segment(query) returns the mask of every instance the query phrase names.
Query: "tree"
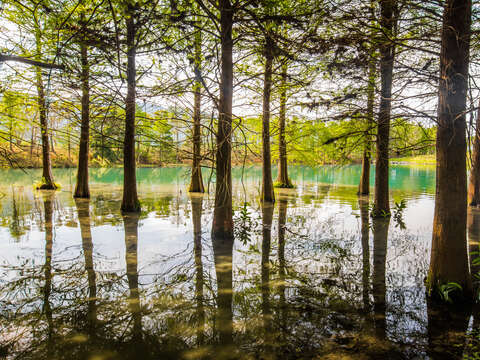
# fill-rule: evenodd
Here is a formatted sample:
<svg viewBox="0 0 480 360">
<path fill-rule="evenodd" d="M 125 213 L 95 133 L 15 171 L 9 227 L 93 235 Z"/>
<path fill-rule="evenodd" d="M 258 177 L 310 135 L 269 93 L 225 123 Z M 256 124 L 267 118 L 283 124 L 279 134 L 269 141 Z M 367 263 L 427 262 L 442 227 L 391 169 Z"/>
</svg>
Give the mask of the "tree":
<svg viewBox="0 0 480 360">
<path fill-rule="evenodd" d="M 220 96 L 218 110 L 218 126 L 216 136 L 216 175 L 215 204 L 212 228 L 212 237 L 233 238 L 232 197 L 231 152 L 232 146 L 231 142 L 232 136 L 232 111 L 233 89 L 233 63 L 232 56 L 233 46 L 232 31 L 234 10 L 230 0 L 219 0 L 220 24 L 221 54 L 220 89 Z"/>
<path fill-rule="evenodd" d="M 278 174 L 277 180 L 275 186 L 282 188 L 292 188 L 292 184 L 288 174 L 287 148 L 286 137 L 285 130 L 286 132 L 286 114 L 287 92 L 287 78 L 288 64 L 287 59 L 284 59 L 281 68 L 280 98 L 279 119 L 279 141 L 278 145 L 279 149 Z"/>
<path fill-rule="evenodd" d="M 454 282 L 462 287 L 456 291 L 454 296 L 468 300 L 471 296 L 472 287 L 468 262 L 466 236 L 467 203 L 466 156 L 466 122 L 465 117 L 467 90 L 468 86 L 471 13 L 471 0 L 446 0 L 444 7 L 442 41 L 440 60 L 440 76 L 438 98 L 438 121 L 436 151 L 437 155 L 435 208 L 434 213 L 431 255 L 427 286 L 429 296 L 437 299 L 441 286 Z"/>
<path fill-rule="evenodd" d="M 121 208 L 122 212 L 139 212 L 141 208 L 137 193 L 136 172 L 135 143 L 135 117 L 136 105 L 135 101 L 136 83 L 136 40 L 137 33 L 136 24 L 136 13 L 138 10 L 138 4 L 132 4 L 128 3 L 126 10 L 126 17 L 125 21 L 126 25 L 127 67 L 127 94 L 125 100 L 125 121 L 124 154 L 124 176 L 123 195 Z"/>
<path fill-rule="evenodd" d="M 472 164 L 470 174 L 468 189 L 468 204 L 471 206 L 476 206 L 480 205 L 480 107 L 477 112 L 476 123 L 474 135 L 473 147 L 472 158 Z"/>
<path fill-rule="evenodd" d="M 389 150 L 390 128 L 391 105 L 394 59 L 395 53 L 395 44 L 393 39 L 396 14 L 396 0 L 380 0 L 380 7 L 381 11 L 380 26 L 383 34 L 383 38 L 379 45 L 380 57 L 381 95 L 378 121 L 376 147 L 376 164 L 375 187 L 375 200 L 373 216 L 382 216 L 390 213 L 389 198 Z"/>
</svg>

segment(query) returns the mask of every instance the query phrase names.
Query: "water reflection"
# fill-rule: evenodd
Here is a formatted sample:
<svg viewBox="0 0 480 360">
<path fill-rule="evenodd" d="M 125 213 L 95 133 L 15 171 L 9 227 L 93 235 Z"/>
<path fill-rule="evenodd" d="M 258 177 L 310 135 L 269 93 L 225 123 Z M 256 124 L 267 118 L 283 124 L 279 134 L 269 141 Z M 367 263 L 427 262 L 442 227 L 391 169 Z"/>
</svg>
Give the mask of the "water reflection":
<svg viewBox="0 0 480 360">
<path fill-rule="evenodd" d="M 117 170 L 98 172 L 97 178 L 110 185 L 92 185 L 92 200 L 73 200 L 68 190 L 55 193 L 33 191 L 28 187 L 8 186 L 8 195 L 1 199 L 0 248 L 0 353 L 6 351 L 11 359 L 229 359 L 266 359 L 357 358 L 361 359 L 434 358 L 448 353 L 449 358 L 461 357 L 465 347 L 465 324 L 472 320 L 469 314 L 448 318 L 443 310 L 436 310 L 425 301 L 423 281 L 427 268 L 432 225 L 423 221 L 433 207 L 432 197 L 418 185 L 425 181 L 426 171 L 398 170 L 395 180 L 403 186 L 394 196 L 405 197 L 407 206 L 404 212 L 405 230 L 386 219 L 369 219 L 368 199 L 356 198 L 356 187 L 336 186 L 337 180 L 355 173 L 355 168 L 328 169 L 296 169 L 297 189 L 279 191 L 275 206 L 261 207 L 257 200 L 256 169 L 247 169 L 246 190 L 237 181 L 234 185 L 235 238 L 210 238 L 213 196 L 189 196 L 184 190 L 178 170 L 149 170 L 143 173 L 142 197 L 143 211 L 139 216 L 122 216 L 118 210 L 121 193 L 115 185 Z M 475 211 L 469 214 L 469 236 L 471 250 L 478 250 L 479 219 Z M 147 173 L 164 177 L 169 184 L 158 185 L 159 180 L 147 177 Z M 331 184 L 315 183 L 316 179 L 327 181 Z"/>
<path fill-rule="evenodd" d="M 194 244 L 193 248 L 194 252 L 195 272 L 195 291 L 197 332 L 196 333 L 196 339 L 197 345 L 203 345 L 205 341 L 205 320 L 204 297 L 204 279 L 202 255 L 202 216 L 203 196 L 201 195 L 197 197 L 192 196 L 191 200 L 192 212 L 193 234 L 193 238 Z"/>
</svg>

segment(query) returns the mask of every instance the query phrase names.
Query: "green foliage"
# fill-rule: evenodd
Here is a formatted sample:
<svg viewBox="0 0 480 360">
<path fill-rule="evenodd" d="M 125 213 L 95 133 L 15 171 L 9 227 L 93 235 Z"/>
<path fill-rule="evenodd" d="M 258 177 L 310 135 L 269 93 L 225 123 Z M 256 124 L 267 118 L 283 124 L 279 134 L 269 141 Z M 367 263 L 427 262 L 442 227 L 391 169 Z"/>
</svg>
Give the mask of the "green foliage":
<svg viewBox="0 0 480 360">
<path fill-rule="evenodd" d="M 453 282 L 449 282 L 449 283 L 438 285 L 437 290 L 438 294 L 441 300 L 447 303 L 453 303 L 452 296 L 453 293 L 462 291 L 462 286 L 457 283 Z"/>
</svg>

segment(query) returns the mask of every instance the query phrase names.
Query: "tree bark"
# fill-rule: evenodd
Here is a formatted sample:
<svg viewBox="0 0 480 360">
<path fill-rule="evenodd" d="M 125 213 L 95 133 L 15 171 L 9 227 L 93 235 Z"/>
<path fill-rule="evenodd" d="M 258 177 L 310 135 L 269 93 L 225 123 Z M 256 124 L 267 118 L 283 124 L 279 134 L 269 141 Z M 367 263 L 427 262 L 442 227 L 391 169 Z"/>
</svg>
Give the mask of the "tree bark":
<svg viewBox="0 0 480 360">
<path fill-rule="evenodd" d="M 220 0 L 221 58 L 221 75 L 219 109 L 218 128 L 216 136 L 217 147 L 216 154 L 216 177 L 215 204 L 212 228 L 212 237 L 233 238 L 232 197 L 231 160 L 232 114 L 233 76 L 233 65 L 232 56 L 233 42 L 232 37 L 233 11 L 230 0 Z"/>
<path fill-rule="evenodd" d="M 54 190 L 58 187 L 55 184 L 51 168 L 50 148 L 49 139 L 48 120 L 47 116 L 46 101 L 41 69 L 37 67 L 36 72 L 37 101 L 39 112 L 42 147 L 42 182 L 38 189 Z M 37 57 L 42 53 L 41 35 L 40 30 L 37 26 L 35 30 L 36 34 L 36 45 Z"/>
<path fill-rule="evenodd" d="M 137 193 L 136 174 L 135 151 L 135 111 L 136 106 L 135 102 L 136 82 L 136 65 L 135 61 L 136 51 L 136 31 L 134 17 L 134 9 L 129 4 L 126 22 L 127 34 L 127 94 L 125 103 L 126 107 L 125 114 L 124 160 L 124 175 L 123 198 L 121 208 L 122 212 L 139 212 L 141 209 Z"/>
<path fill-rule="evenodd" d="M 79 198 L 90 198 L 89 185 L 89 175 L 88 171 L 89 155 L 89 110 L 90 100 L 89 77 L 88 49 L 84 40 L 80 43 L 81 63 L 82 68 L 81 73 L 82 92 L 81 107 L 81 127 L 79 151 L 76 189 L 75 187 L 74 197 Z"/>
<path fill-rule="evenodd" d="M 272 68 L 274 56 L 273 55 L 273 41 L 268 33 L 266 36 L 265 53 L 265 67 L 264 80 L 263 103 L 262 126 L 262 186 L 262 202 L 269 202 L 273 203 L 275 200 L 271 168 L 270 130 L 270 105 L 272 82 Z"/>
<path fill-rule="evenodd" d="M 288 174 L 287 149 L 285 132 L 286 124 L 286 112 L 287 90 L 287 72 L 288 66 L 286 60 L 282 66 L 280 90 L 280 97 L 279 120 L 279 168 L 277 180 L 277 187 L 284 188 L 292 188 L 292 184 Z"/>
<path fill-rule="evenodd" d="M 477 112 L 474 142 L 472 156 L 472 165 L 470 173 L 469 183 L 468 190 L 468 202 L 470 206 L 480 206 L 480 107 Z"/>
<path fill-rule="evenodd" d="M 195 192 L 204 193 L 204 187 L 201 168 L 201 86 L 202 88 L 201 79 L 201 34 L 201 30 L 197 29 L 195 36 L 194 47 L 194 63 L 195 61 L 194 70 L 195 74 L 194 91 L 194 100 L 193 123 L 193 159 L 190 188 L 189 186 L 189 192 Z"/>
<path fill-rule="evenodd" d="M 391 96 L 395 46 L 392 40 L 395 19 L 394 18 L 394 8 L 396 5 L 396 0 L 380 0 L 381 14 L 380 24 L 384 35 L 383 41 L 380 45 L 381 98 L 380 103 L 377 134 L 376 149 L 377 154 L 376 159 L 375 194 L 375 199 L 373 216 L 385 216 L 390 214 L 389 199 L 389 146 L 390 128 L 391 106 Z"/>
<path fill-rule="evenodd" d="M 472 288 L 468 261 L 466 235 L 467 205 L 466 152 L 466 124 L 465 115 L 468 77 L 471 15 L 471 1 L 457 0 L 447 0 L 444 8 L 441 51 L 436 152 L 436 191 L 431 254 L 427 286 L 429 296 L 437 299 L 439 292 L 439 287 L 448 283 L 454 282 L 462 286 L 462 291 L 456 291 L 450 296 L 465 300 L 471 300 Z"/>
<path fill-rule="evenodd" d="M 358 192 L 359 195 L 369 195 L 370 189 L 370 175 L 371 153 L 371 136 L 370 134 L 372 126 L 374 122 L 374 101 L 375 93 L 376 71 L 376 61 L 372 54 L 369 62 L 367 94 L 367 112 L 366 131 L 364 137 L 364 148 L 362 160 L 362 169 Z"/>
</svg>

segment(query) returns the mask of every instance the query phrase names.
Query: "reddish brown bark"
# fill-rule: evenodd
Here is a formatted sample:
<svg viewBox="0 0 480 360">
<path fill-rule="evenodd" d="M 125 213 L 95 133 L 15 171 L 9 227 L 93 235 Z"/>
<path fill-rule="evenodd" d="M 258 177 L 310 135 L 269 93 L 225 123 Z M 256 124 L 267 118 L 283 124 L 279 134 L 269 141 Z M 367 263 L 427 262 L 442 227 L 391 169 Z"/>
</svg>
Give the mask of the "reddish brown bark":
<svg viewBox="0 0 480 360">
<path fill-rule="evenodd" d="M 389 197 L 389 146 L 390 128 L 391 106 L 391 97 L 395 47 L 392 39 L 395 19 L 394 16 L 394 8 L 396 5 L 396 0 L 380 0 L 381 14 L 380 23 L 384 37 L 379 47 L 380 51 L 381 94 L 377 131 L 376 152 L 375 200 L 373 214 L 375 216 L 386 216 L 390 214 Z"/>
<path fill-rule="evenodd" d="M 265 53 L 265 65 L 264 80 L 263 103 L 262 126 L 262 202 L 274 202 L 275 200 L 271 168 L 270 130 L 270 105 L 272 82 L 272 68 L 274 56 L 273 55 L 273 41 L 269 35 L 266 36 Z"/>
<path fill-rule="evenodd" d="M 471 12 L 471 1 L 457 0 L 447 0 L 444 9 L 440 63 L 440 72 L 437 133 L 436 152 L 436 191 L 431 255 L 428 279 L 428 290 L 431 297 L 438 297 L 440 286 L 453 282 L 459 284 L 463 291 L 457 291 L 452 295 L 465 299 L 471 299 L 472 287 L 468 261 L 466 235 L 467 205 L 466 152 L 466 125 L 465 116 L 468 76 Z"/>
<path fill-rule="evenodd" d="M 285 131 L 286 127 L 286 112 L 287 90 L 287 64 L 285 61 L 282 66 L 280 92 L 279 124 L 279 168 L 278 173 L 277 182 L 276 186 L 282 188 L 291 188 L 292 184 L 288 174 L 287 148 Z"/>
<path fill-rule="evenodd" d="M 231 161 L 232 115 L 233 75 L 233 63 L 232 58 L 233 42 L 232 37 L 233 11 L 230 0 L 220 0 L 219 4 L 220 6 L 221 54 L 221 71 L 220 96 L 218 110 L 219 114 L 218 121 L 218 127 L 216 137 L 217 146 L 216 153 L 216 177 L 215 204 L 212 228 L 212 236 L 216 237 L 233 239 L 232 196 Z"/>
<path fill-rule="evenodd" d="M 470 206 L 480 206 L 480 108 L 477 113 L 476 121 L 474 142 L 472 156 L 472 165 L 470 173 L 469 183 L 468 190 L 468 202 Z"/>
<path fill-rule="evenodd" d="M 135 102 L 136 82 L 136 65 L 135 61 L 136 53 L 136 27 L 133 13 L 134 9 L 128 5 L 128 12 L 126 21 L 127 35 L 127 94 L 125 102 L 126 107 L 125 114 L 124 160 L 124 177 L 123 196 L 121 208 L 122 212 L 139 212 L 141 208 L 138 200 L 136 178 L 135 141 L 135 114 L 136 106 Z"/>
<path fill-rule="evenodd" d="M 201 168 L 201 86 L 202 88 L 201 81 L 201 30 L 196 31 L 194 45 L 194 60 L 195 64 L 194 100 L 193 123 L 193 159 L 190 188 L 189 186 L 189 192 L 197 192 L 204 193 L 204 187 Z"/>
<path fill-rule="evenodd" d="M 88 50 L 86 44 L 83 40 L 80 45 L 81 51 L 81 64 L 82 68 L 81 73 L 82 93 L 81 106 L 81 127 L 79 151 L 76 188 L 75 187 L 74 197 L 81 198 L 90 198 L 89 185 L 88 161 L 89 153 L 89 113 L 90 99 L 89 76 Z"/>
</svg>

